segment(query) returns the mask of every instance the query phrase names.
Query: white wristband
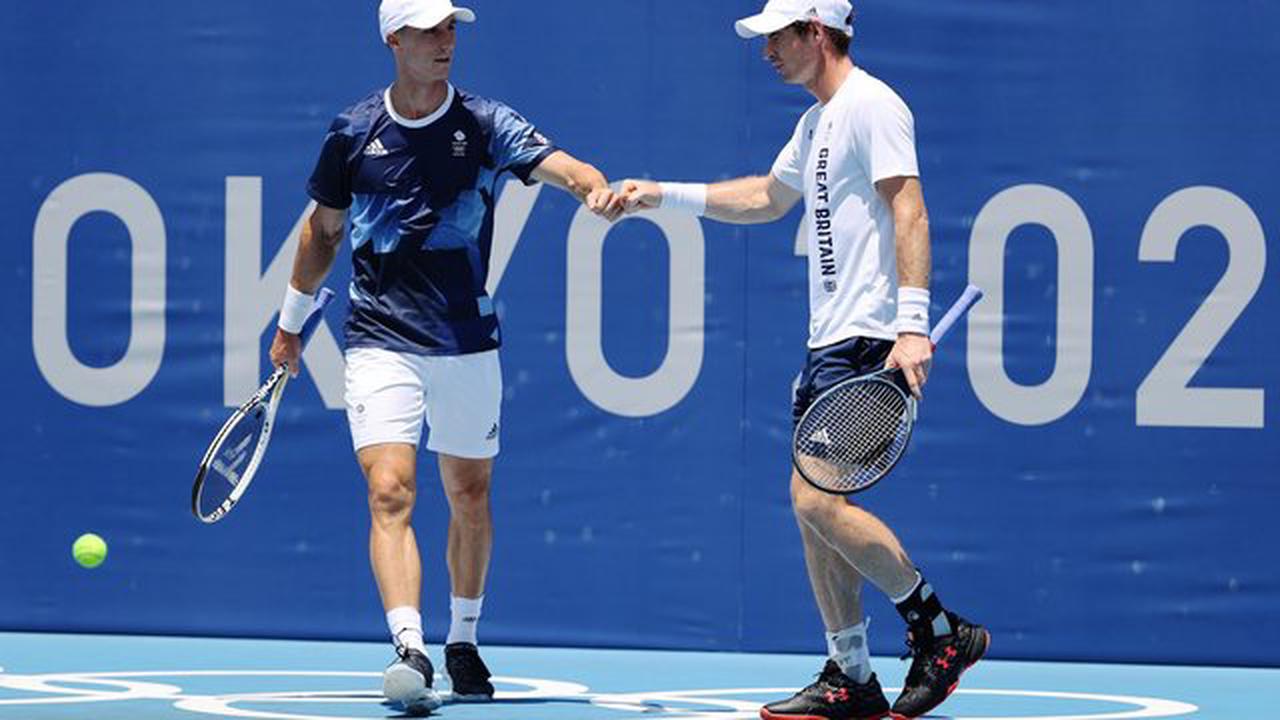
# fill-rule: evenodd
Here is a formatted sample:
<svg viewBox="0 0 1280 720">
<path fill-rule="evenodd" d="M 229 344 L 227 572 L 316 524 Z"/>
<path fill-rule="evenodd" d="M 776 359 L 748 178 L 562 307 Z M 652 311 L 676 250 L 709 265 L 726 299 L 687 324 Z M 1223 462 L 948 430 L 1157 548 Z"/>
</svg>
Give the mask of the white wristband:
<svg viewBox="0 0 1280 720">
<path fill-rule="evenodd" d="M 310 314 L 315 302 L 315 297 L 296 290 L 290 282 L 287 288 L 280 312 L 278 327 L 285 332 L 293 334 L 299 334 L 305 321 Z"/>
<path fill-rule="evenodd" d="M 895 329 L 897 333 L 916 333 L 928 336 L 930 331 L 929 318 L 929 311 L 930 295 L 927 289 L 912 287 L 899 287 L 897 297 L 897 315 L 895 323 Z"/>
<path fill-rule="evenodd" d="M 699 216 L 704 215 L 706 211 L 707 193 L 707 185 L 700 183 L 683 183 L 665 182 L 659 184 L 662 195 L 660 207 L 686 211 Z"/>
</svg>

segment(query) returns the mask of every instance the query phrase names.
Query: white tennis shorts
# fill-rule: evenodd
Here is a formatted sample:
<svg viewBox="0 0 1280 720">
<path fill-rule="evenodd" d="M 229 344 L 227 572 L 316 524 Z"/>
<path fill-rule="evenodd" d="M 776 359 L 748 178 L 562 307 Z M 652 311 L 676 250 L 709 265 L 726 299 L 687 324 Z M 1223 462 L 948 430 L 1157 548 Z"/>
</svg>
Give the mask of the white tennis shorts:
<svg viewBox="0 0 1280 720">
<path fill-rule="evenodd" d="M 427 449 L 456 457 L 476 459 L 495 457 L 499 450 L 500 405 L 502 393 L 501 370 L 497 350 L 459 356 L 425 356 L 371 348 L 354 348 L 346 350 L 345 393 L 347 415 L 355 449 L 382 443 L 405 443 L 418 447 L 425 418 L 429 431 Z"/>
</svg>

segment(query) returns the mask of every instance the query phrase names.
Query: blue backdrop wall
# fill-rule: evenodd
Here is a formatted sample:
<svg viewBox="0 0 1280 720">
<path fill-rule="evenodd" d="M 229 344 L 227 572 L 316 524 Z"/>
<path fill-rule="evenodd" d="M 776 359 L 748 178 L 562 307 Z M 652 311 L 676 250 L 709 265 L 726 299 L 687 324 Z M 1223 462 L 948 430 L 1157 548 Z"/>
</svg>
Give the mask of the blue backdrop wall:
<svg viewBox="0 0 1280 720">
<path fill-rule="evenodd" d="M 1266 260 L 1277 218 L 1280 95 L 1266 89 L 1280 71 L 1280 6 L 1257 2 L 1030 3 L 989 0 L 867 0 L 859 5 L 854 59 L 893 85 L 914 109 L 934 246 L 934 297 L 941 306 L 973 280 L 990 294 L 939 355 L 912 453 L 892 478 L 861 499 L 898 529 L 947 602 L 993 628 L 1000 657 L 1280 664 L 1276 434 L 1279 285 Z M 55 0 L 14 6 L 0 32 L 0 140 L 2 373 L 8 410 L 0 415 L 0 629 L 375 638 L 386 634 L 366 555 L 367 510 L 341 407 L 340 306 L 308 352 L 305 376 L 291 386 L 268 462 L 245 504 L 223 524 L 204 528 L 186 512 L 191 475 L 210 433 L 267 371 L 266 346 L 307 201 L 303 186 L 332 115 L 392 77 L 372 2 L 83 3 Z M 504 445 L 495 480 L 496 541 L 483 641 L 819 652 L 823 645 L 786 493 L 789 385 L 803 358 L 806 300 L 795 214 L 773 225 L 741 228 L 661 214 L 605 228 L 555 189 L 507 187 L 500 202 L 494 284 L 506 331 Z M 571 152 L 619 178 L 715 179 L 765 172 L 811 98 L 779 82 L 754 45 L 734 36 L 731 21 L 758 9 L 751 0 L 520 3 L 474 0 L 481 21 L 460 31 L 456 84 L 510 103 Z M 443 496 L 425 455 L 417 523 L 425 557 L 427 632 L 438 639 L 447 625 Z M 90 573 L 70 562 L 70 540 L 91 529 L 112 542 L 108 564 Z M 874 651 L 895 652 L 902 641 L 891 607 L 873 597 Z M 349 271 L 344 258 L 328 285 L 341 288 Z"/>
</svg>

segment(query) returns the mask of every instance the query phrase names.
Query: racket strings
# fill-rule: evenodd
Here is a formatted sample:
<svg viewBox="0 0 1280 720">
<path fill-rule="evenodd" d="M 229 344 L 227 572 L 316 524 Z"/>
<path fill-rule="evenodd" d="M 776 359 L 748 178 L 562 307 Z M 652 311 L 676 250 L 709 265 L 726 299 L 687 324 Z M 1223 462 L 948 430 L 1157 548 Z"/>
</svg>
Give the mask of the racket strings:
<svg viewBox="0 0 1280 720">
<path fill-rule="evenodd" d="M 887 380 L 877 378 L 863 382 L 851 383 L 820 399 L 804 418 L 796 433 L 797 467 L 811 482 L 834 492 L 851 492 L 877 480 L 891 469 L 905 448 L 910 435 L 911 409 L 905 394 Z"/>
<path fill-rule="evenodd" d="M 257 406 L 244 415 L 224 437 L 212 455 L 205 479 L 200 488 L 197 502 L 200 513 L 206 515 L 212 513 L 235 492 L 236 488 L 249 479 L 254 457 L 259 452 L 259 441 L 265 426 L 266 412 L 262 406 Z"/>
</svg>

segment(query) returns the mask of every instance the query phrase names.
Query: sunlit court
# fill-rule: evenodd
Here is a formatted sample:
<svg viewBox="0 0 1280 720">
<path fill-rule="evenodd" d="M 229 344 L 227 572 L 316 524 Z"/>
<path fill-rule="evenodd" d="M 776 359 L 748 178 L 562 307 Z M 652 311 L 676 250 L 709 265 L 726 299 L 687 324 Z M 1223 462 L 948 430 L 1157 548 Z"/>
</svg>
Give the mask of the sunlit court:
<svg viewBox="0 0 1280 720">
<path fill-rule="evenodd" d="M 1254 2 L 1059 3 L 976 0 L 638 0 L 631 2 L 452 0 L 82 4 L 53 0 L 15 6 L 0 30 L 0 82 L 10 101 L 0 117 L 4 360 L 10 404 L 0 441 L 10 472 L 0 487 L 0 720 L 239 718 L 310 720 L 427 717 L 462 720 L 1072 720 L 1273 718 L 1280 706 L 1279 529 L 1275 274 L 1268 265 L 1278 207 L 1274 190 L 1280 7 Z"/>
</svg>

